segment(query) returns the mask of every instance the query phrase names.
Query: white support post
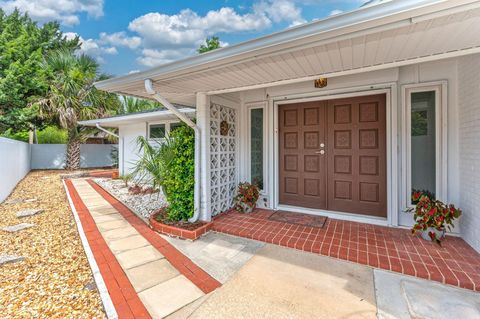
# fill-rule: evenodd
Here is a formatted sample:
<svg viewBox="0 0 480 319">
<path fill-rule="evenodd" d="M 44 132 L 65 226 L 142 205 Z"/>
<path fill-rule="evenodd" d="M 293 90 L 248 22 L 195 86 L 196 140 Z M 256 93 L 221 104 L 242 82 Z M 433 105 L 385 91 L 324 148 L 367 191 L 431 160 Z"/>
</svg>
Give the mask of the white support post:
<svg viewBox="0 0 480 319">
<path fill-rule="evenodd" d="M 200 219 L 206 221 L 211 221 L 210 180 L 210 108 L 209 95 L 208 97 L 205 93 L 198 92 L 200 93 L 196 93 L 196 113 L 197 125 L 200 129 L 201 134 L 200 143 L 202 145 L 201 152 L 201 161 L 200 168 L 202 173 L 200 183 L 201 204 L 200 205 Z"/>
</svg>

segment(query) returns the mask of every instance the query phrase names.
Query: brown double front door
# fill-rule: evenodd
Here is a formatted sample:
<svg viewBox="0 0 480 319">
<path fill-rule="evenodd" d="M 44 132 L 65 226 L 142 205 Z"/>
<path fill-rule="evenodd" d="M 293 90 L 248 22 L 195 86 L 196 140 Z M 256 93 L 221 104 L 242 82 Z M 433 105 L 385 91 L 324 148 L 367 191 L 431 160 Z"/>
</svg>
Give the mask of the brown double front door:
<svg viewBox="0 0 480 319">
<path fill-rule="evenodd" d="M 281 105 L 279 109 L 279 204 L 386 217 L 386 96 L 382 94 L 369 96 Z"/>
</svg>

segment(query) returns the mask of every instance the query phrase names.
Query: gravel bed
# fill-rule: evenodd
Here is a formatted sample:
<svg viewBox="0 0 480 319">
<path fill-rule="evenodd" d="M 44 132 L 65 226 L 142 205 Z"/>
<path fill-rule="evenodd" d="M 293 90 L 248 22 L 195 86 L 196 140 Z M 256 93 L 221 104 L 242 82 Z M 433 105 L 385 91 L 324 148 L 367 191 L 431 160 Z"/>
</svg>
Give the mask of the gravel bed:
<svg viewBox="0 0 480 319">
<path fill-rule="evenodd" d="M 129 194 L 128 189 L 123 180 L 115 180 L 108 178 L 95 178 L 94 181 L 95 182 L 128 207 L 136 214 L 142 218 L 147 220 L 152 214 L 154 212 L 160 208 L 166 206 L 166 200 L 162 193 L 146 194 L 143 195 L 139 194 L 135 195 Z"/>
<path fill-rule="evenodd" d="M 0 266 L 0 318 L 74 318 L 97 319 L 106 318 L 98 291 L 95 286 L 93 276 L 81 243 L 73 216 L 69 206 L 60 176 L 65 171 L 33 171 L 24 178 L 5 202 L 0 204 L 0 228 L 21 223 L 32 223 L 34 227 L 11 233 L 0 230 L 0 254 L 22 256 L 26 258 L 22 261 Z M 44 209 L 44 213 L 19 219 L 15 216 L 17 212 L 25 209 Z M 27 200 L 36 197 L 36 201 Z"/>
</svg>

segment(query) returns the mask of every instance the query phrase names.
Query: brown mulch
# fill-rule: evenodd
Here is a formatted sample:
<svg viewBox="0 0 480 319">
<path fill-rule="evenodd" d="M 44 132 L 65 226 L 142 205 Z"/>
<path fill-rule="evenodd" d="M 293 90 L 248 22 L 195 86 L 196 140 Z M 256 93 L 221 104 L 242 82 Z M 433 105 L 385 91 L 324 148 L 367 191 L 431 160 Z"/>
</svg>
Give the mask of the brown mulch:
<svg viewBox="0 0 480 319">
<path fill-rule="evenodd" d="M 157 221 L 163 224 L 183 229 L 193 231 L 197 229 L 206 224 L 205 222 L 199 221 L 198 221 L 194 223 L 190 223 L 186 221 L 172 221 L 168 219 L 165 208 L 162 208 L 153 213 L 153 218 Z"/>
<path fill-rule="evenodd" d="M 33 171 L 21 182 L 7 200 L 0 204 L 0 228 L 21 223 L 33 223 L 37 226 L 14 233 L 0 232 L 0 254 L 20 255 L 26 257 L 24 261 L 0 266 L 0 318 L 106 318 L 98 291 L 95 287 L 93 277 L 78 234 L 75 222 L 67 200 L 60 176 L 65 171 Z M 38 215 L 17 220 L 15 215 L 18 210 L 38 207 L 46 211 Z M 37 198 L 36 202 L 7 204 L 11 200 Z"/>
</svg>

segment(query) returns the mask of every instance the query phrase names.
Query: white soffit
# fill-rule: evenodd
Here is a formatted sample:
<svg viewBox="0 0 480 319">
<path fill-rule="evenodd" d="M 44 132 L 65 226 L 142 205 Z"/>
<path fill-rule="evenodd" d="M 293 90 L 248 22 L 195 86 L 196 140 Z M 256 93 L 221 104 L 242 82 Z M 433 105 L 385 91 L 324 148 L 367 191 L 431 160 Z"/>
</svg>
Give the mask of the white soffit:
<svg viewBox="0 0 480 319">
<path fill-rule="evenodd" d="M 172 63 L 139 73 L 100 82 L 96 84 L 99 89 L 124 94 L 148 98 L 144 88 L 144 80 L 148 78 L 152 79 L 157 90 L 171 102 L 193 105 L 195 100 L 195 92 L 206 92 L 210 94 L 217 94 L 298 82 L 321 76 L 336 76 L 381 69 L 480 52 L 480 1 L 457 0 L 453 1 L 419 1 L 404 0 L 389 2 L 369 7 L 294 28 L 265 37 Z"/>
</svg>

